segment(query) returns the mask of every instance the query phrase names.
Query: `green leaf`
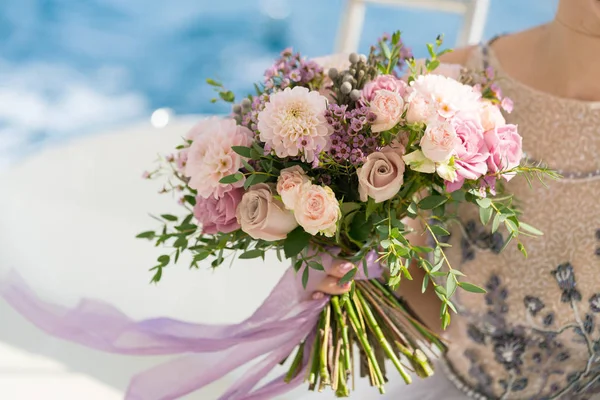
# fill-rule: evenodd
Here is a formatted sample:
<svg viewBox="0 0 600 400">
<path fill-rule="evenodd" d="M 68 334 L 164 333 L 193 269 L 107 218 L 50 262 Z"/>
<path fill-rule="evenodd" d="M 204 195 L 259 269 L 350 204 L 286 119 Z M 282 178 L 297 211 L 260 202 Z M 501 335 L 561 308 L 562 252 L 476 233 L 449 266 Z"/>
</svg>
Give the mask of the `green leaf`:
<svg viewBox="0 0 600 400">
<path fill-rule="evenodd" d="M 480 207 L 479 212 L 481 221 L 484 226 L 488 224 L 493 214 L 494 209 L 490 208 L 486 208 Z"/>
<path fill-rule="evenodd" d="M 498 230 L 500 223 L 501 214 L 496 214 L 493 220 L 492 224 L 492 228 L 491 232 L 494 233 Z"/>
<path fill-rule="evenodd" d="M 343 202 L 340 206 L 343 215 L 346 215 L 361 208 L 361 206 L 359 203 L 351 202 Z"/>
<path fill-rule="evenodd" d="M 440 61 L 436 59 L 436 60 L 431 61 L 428 66 L 428 70 L 430 71 L 434 71 L 435 69 L 439 67 L 440 63 Z"/>
<path fill-rule="evenodd" d="M 427 210 L 433 209 L 440 206 L 448 201 L 448 198 L 447 198 L 443 196 L 435 195 L 431 195 L 421 200 L 418 204 L 419 208 Z"/>
<path fill-rule="evenodd" d="M 221 99 L 227 102 L 229 102 L 231 103 L 235 101 L 235 96 L 233 92 L 229 91 L 224 91 L 226 92 L 219 92 L 219 95 Z"/>
<path fill-rule="evenodd" d="M 434 251 L 434 249 L 430 247 L 422 246 L 414 246 L 413 249 L 418 252 L 421 253 L 429 253 Z"/>
<path fill-rule="evenodd" d="M 299 271 L 303 264 L 303 260 L 301 259 L 299 260 L 297 260 L 294 265 L 294 269 L 297 273 Z"/>
<path fill-rule="evenodd" d="M 478 198 L 477 197 L 476 202 L 481 208 L 490 208 L 492 204 L 491 200 L 488 198 Z"/>
<path fill-rule="evenodd" d="M 524 256 L 526 259 L 528 256 L 528 254 L 525 247 L 522 243 L 518 243 L 518 249 Z"/>
<path fill-rule="evenodd" d="M 243 146 L 232 146 L 231 149 L 236 153 L 242 156 L 242 157 L 251 158 L 251 148 Z"/>
<path fill-rule="evenodd" d="M 351 281 L 352 281 L 358 270 L 357 268 L 354 268 L 351 270 L 342 277 L 339 282 L 339 285 L 343 285 Z"/>
<path fill-rule="evenodd" d="M 443 314 L 442 321 L 442 327 L 445 331 L 449 325 L 451 321 L 451 318 L 449 313 L 447 312 Z"/>
<path fill-rule="evenodd" d="M 251 172 L 255 172 L 254 166 L 253 168 L 245 159 L 241 159 L 241 161 L 243 165 L 246 170 Z"/>
<path fill-rule="evenodd" d="M 320 271 L 324 271 L 324 268 L 322 264 L 318 262 L 314 261 L 310 261 L 308 264 L 309 267 L 316 270 Z"/>
<path fill-rule="evenodd" d="M 480 287 L 470 283 L 464 282 L 459 282 L 458 285 L 464 290 L 473 293 L 481 293 L 483 294 L 488 292 L 484 289 Z"/>
<path fill-rule="evenodd" d="M 436 292 L 444 296 L 447 296 L 447 292 L 445 288 L 441 286 L 436 286 L 435 289 Z"/>
<path fill-rule="evenodd" d="M 366 219 L 367 219 L 375 212 L 378 207 L 378 205 L 375 201 L 375 200 L 369 197 L 368 200 L 366 210 Z"/>
<path fill-rule="evenodd" d="M 309 245 L 310 238 L 313 236 L 306 232 L 300 227 L 298 227 L 287 235 L 283 245 L 284 251 L 286 258 L 291 258 L 299 254 L 305 248 Z"/>
<path fill-rule="evenodd" d="M 177 248 L 181 248 L 184 249 L 187 247 L 188 243 L 186 236 L 181 236 L 174 242 L 173 246 Z"/>
<path fill-rule="evenodd" d="M 447 300 L 446 303 L 449 308 L 453 311 L 454 311 L 454 313 L 458 314 L 458 313 L 457 309 L 456 309 L 454 304 L 449 300 Z"/>
<path fill-rule="evenodd" d="M 429 275 L 425 275 L 423 278 L 422 285 L 422 293 L 425 293 L 426 290 L 429 282 Z"/>
<path fill-rule="evenodd" d="M 391 241 L 386 239 L 381 241 L 380 244 L 383 249 L 387 249 L 392 245 Z"/>
<path fill-rule="evenodd" d="M 444 236 L 449 236 L 450 234 L 450 232 L 441 226 L 439 225 L 431 225 L 430 228 L 433 233 L 437 235 Z"/>
<path fill-rule="evenodd" d="M 161 266 L 165 266 L 169 264 L 170 260 L 170 256 L 168 255 L 160 255 L 157 260 L 160 264 Z"/>
<path fill-rule="evenodd" d="M 206 81 L 209 85 L 218 87 L 222 87 L 222 84 L 210 78 L 207 78 Z"/>
<path fill-rule="evenodd" d="M 251 186 L 256 184 L 263 183 L 269 180 L 269 176 L 264 174 L 254 174 L 249 176 L 246 180 L 244 184 L 244 188 L 247 189 Z"/>
<path fill-rule="evenodd" d="M 464 276 L 462 277 L 466 276 L 466 275 L 459 271 L 455 269 L 451 270 L 450 269 L 449 273 L 456 276 Z"/>
<path fill-rule="evenodd" d="M 510 233 L 515 235 L 518 234 L 518 227 L 512 219 L 506 219 L 504 222 L 506 227 Z"/>
<path fill-rule="evenodd" d="M 389 47 L 387 43 L 383 41 L 381 41 L 380 44 L 381 44 L 381 48 L 385 58 L 388 59 L 392 58 L 391 57 L 391 52 Z"/>
<path fill-rule="evenodd" d="M 153 239 L 155 236 L 155 232 L 153 231 L 145 231 L 147 232 L 143 232 L 137 235 L 136 238 L 147 239 Z"/>
<path fill-rule="evenodd" d="M 428 54 L 429 52 L 430 57 L 435 58 L 436 56 L 433 46 L 433 45 L 428 43 L 426 46 L 427 46 Z"/>
<path fill-rule="evenodd" d="M 237 173 L 223 177 L 219 182 L 219 183 L 226 184 L 232 184 L 237 182 L 241 180 L 244 176 L 242 173 L 238 172 Z"/>
<path fill-rule="evenodd" d="M 353 219 L 348 232 L 348 236 L 352 239 L 357 242 L 362 243 L 366 242 L 369 238 L 371 234 L 373 224 L 371 219 L 366 220 L 366 214 L 363 212 L 358 212 Z"/>
<path fill-rule="evenodd" d="M 174 222 L 178 220 L 179 219 L 175 216 L 168 214 L 164 214 L 160 217 L 168 221 Z"/>
<path fill-rule="evenodd" d="M 250 250 L 243 253 L 239 256 L 239 259 L 251 259 L 260 257 L 264 256 L 264 250 L 254 249 L 252 250 Z"/>
<path fill-rule="evenodd" d="M 304 289 L 306 289 L 307 283 L 308 283 L 309 273 L 310 268 L 306 267 L 305 266 L 302 276 L 302 284 Z"/>
<path fill-rule="evenodd" d="M 519 227 L 525 232 L 538 236 L 542 236 L 543 234 L 543 232 L 526 223 L 520 222 Z"/>
<path fill-rule="evenodd" d="M 457 286 L 457 282 L 455 277 L 453 276 L 448 276 L 448 278 L 446 282 L 446 288 L 447 296 L 450 297 L 453 295 L 456 290 Z"/>
<path fill-rule="evenodd" d="M 198 262 L 203 260 L 207 258 L 210 254 L 210 252 L 206 251 L 202 251 L 195 255 L 194 254 L 194 259 L 193 257 L 194 262 Z"/>
</svg>

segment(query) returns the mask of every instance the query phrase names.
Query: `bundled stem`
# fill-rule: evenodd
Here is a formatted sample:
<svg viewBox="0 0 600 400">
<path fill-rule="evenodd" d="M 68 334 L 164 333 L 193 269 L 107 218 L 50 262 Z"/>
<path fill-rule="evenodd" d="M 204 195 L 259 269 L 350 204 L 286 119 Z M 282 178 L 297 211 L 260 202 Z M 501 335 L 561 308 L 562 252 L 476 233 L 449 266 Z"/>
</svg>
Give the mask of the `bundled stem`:
<svg viewBox="0 0 600 400">
<path fill-rule="evenodd" d="M 405 382 L 410 385 L 412 378 L 401 361 L 405 358 L 412 366 L 417 376 L 423 378 L 431 376 L 433 372 L 430 361 L 420 346 L 424 343 L 443 346 L 437 337 L 422 326 L 384 285 L 375 280 L 355 282 L 352 295 L 332 296 L 330 302 L 322 311 L 316 330 L 308 362 L 306 377 L 311 391 L 317 388 L 322 391 L 329 385 L 338 397 L 348 397 L 350 393 L 350 378 L 354 390 L 355 365 L 353 355 L 353 345 L 357 344 L 360 356 L 361 376 L 368 375 L 373 385 L 383 394 L 386 381 L 384 360 L 389 359 Z M 308 348 L 305 341 L 299 346 L 285 379 L 289 381 L 299 373 L 304 355 Z"/>
</svg>

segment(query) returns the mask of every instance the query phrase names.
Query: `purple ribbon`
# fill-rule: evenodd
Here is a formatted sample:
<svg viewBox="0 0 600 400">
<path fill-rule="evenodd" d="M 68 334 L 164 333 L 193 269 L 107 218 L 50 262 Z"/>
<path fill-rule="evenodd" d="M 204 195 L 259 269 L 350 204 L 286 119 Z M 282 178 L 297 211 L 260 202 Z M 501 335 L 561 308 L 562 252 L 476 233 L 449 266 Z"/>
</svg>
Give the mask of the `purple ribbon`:
<svg viewBox="0 0 600 400">
<path fill-rule="evenodd" d="M 135 355 L 163 355 L 186 354 L 179 358 L 159 365 L 136 376 L 131 380 L 126 396 L 126 400 L 157 400 L 176 399 L 208 385 L 235 369 L 258 358 L 264 357 L 221 396 L 219 400 L 264 400 L 289 391 L 302 383 L 314 337 L 313 332 L 320 313 L 329 300 L 328 297 L 312 301 L 311 294 L 327 273 L 311 269 L 306 291 L 295 273 L 290 267 L 262 305 L 250 317 L 239 324 L 225 325 L 194 324 L 167 318 L 155 318 L 136 322 L 111 305 L 96 300 L 82 300 L 76 308 L 72 309 L 45 302 L 36 296 L 16 272 L 12 272 L 4 282 L 0 282 L 0 293 L 10 305 L 39 328 L 54 336 L 106 352 Z M 256 389 L 260 380 L 283 360 L 303 339 L 307 340 L 301 372 L 289 383 L 284 382 L 284 375 Z M 366 256 L 369 279 L 381 276 L 382 268 L 376 263 L 377 253 L 371 252 Z M 331 268 L 333 257 L 323 253 L 322 262 L 326 272 Z M 355 279 L 367 279 L 360 267 Z"/>
</svg>

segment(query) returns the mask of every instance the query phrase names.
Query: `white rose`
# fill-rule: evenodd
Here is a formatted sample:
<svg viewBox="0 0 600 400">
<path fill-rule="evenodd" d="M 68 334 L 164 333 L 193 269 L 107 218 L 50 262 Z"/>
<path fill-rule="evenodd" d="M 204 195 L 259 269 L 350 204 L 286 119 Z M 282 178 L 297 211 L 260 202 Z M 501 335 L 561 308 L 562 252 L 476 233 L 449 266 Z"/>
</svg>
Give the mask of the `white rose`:
<svg viewBox="0 0 600 400">
<path fill-rule="evenodd" d="M 448 163 L 442 163 L 436 165 L 436 171 L 438 175 L 446 181 L 450 182 L 454 182 L 457 178 L 457 175 L 456 168 Z"/>
</svg>

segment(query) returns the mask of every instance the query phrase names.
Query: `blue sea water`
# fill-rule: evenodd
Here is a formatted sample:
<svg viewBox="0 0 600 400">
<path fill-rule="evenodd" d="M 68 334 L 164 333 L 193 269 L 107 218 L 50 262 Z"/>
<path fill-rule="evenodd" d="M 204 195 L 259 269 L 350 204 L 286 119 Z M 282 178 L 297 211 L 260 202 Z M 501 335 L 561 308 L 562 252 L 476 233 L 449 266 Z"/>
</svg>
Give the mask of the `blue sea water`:
<svg viewBox="0 0 600 400">
<path fill-rule="evenodd" d="M 247 92 L 282 48 L 292 46 L 307 56 L 317 56 L 332 53 L 339 21 L 345 0 L 1 0 L 0 5 L 0 164 L 28 149 L 36 149 L 54 141 L 101 131 L 105 129 L 149 117 L 153 110 L 166 106 L 178 114 L 218 113 L 227 111 L 225 105 L 211 105 L 212 90 L 204 81 L 208 76 L 225 82 L 230 89 L 239 94 Z M 454 44 L 462 19 L 450 14 L 395 7 L 373 5 L 368 7 L 361 45 L 364 51 L 385 31 L 402 30 L 404 39 L 417 56 L 424 56 L 424 43 L 443 33 L 449 46 Z M 492 0 L 484 38 L 527 28 L 551 19 L 557 0 Z"/>
</svg>

